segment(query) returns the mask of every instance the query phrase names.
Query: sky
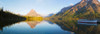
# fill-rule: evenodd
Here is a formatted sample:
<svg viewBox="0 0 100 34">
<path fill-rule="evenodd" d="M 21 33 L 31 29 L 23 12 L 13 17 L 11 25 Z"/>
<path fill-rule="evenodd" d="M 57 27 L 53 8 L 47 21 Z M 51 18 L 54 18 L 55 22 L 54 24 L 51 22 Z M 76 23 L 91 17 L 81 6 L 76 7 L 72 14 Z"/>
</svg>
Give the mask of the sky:
<svg viewBox="0 0 100 34">
<path fill-rule="evenodd" d="M 4 7 L 2 8 L 5 10 L 7 10 L 13 13 L 18 14 L 25 15 L 32 9 L 33 9 L 39 14 L 43 16 L 47 16 L 49 14 L 54 13 L 55 14 L 59 12 L 62 8 L 67 7 L 71 5 L 75 5 L 77 3 L 81 1 L 82 0 L 0 0 L 0 8 Z M 100 0 L 99 0 L 99 1 L 100 1 Z"/>
</svg>

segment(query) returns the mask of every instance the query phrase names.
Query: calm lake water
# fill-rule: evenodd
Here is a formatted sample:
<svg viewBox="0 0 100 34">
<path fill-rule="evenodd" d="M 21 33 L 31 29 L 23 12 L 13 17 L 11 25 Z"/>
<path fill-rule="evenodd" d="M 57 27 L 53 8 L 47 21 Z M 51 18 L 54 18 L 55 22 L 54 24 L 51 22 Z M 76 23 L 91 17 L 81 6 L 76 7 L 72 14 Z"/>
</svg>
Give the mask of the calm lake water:
<svg viewBox="0 0 100 34">
<path fill-rule="evenodd" d="M 26 21 L 13 23 L 13 20 L 12 22 L 8 22 L 7 25 L 5 21 L 5 23 L 1 23 L 0 26 L 0 34 L 100 34 L 100 24 L 95 25 L 91 24 L 93 25 L 83 24 L 78 24 L 74 22 L 70 22 L 58 21 L 51 21 L 53 22 L 47 21 Z"/>
<path fill-rule="evenodd" d="M 26 22 L 20 22 L 13 24 L 12 25 L 3 27 L 3 28 L 4 29 L 0 30 L 0 34 L 75 34 L 73 32 L 62 29 L 60 25 L 53 23 L 49 21 L 40 21 L 42 22 L 36 21 L 30 21 Z"/>
</svg>

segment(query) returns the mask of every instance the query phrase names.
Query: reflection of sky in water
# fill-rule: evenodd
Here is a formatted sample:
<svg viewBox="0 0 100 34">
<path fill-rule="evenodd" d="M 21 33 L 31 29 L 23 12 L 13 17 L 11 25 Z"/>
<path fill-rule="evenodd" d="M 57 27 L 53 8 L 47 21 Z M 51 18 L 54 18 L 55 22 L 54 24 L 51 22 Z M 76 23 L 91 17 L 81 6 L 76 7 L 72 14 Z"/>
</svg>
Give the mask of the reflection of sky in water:
<svg viewBox="0 0 100 34">
<path fill-rule="evenodd" d="M 26 34 L 26 33 L 30 34 L 28 33 L 33 34 L 48 34 L 46 33 L 53 34 L 51 33 L 58 34 L 56 33 L 61 34 L 70 34 L 70 32 L 65 31 L 61 29 L 58 25 L 54 24 L 51 24 L 46 21 L 42 21 L 42 22 L 35 26 L 35 28 L 32 28 L 25 22 L 18 23 L 14 25 L 8 27 L 4 27 L 3 30 L 3 32 L 0 32 L 2 34 L 9 34 L 7 33 L 12 34 L 13 33 L 14 34 L 25 33 Z"/>
</svg>

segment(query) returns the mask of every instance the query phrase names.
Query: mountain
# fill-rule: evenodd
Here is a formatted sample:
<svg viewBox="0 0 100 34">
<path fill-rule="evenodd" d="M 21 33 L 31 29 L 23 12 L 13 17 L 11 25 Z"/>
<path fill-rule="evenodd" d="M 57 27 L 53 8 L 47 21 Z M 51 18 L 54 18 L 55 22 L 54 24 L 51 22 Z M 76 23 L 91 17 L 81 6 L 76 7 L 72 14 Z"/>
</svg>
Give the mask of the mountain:
<svg viewBox="0 0 100 34">
<path fill-rule="evenodd" d="M 45 17 L 49 17 L 55 14 L 52 13 L 47 16 Z"/>
<path fill-rule="evenodd" d="M 65 10 L 62 9 L 60 12 L 55 15 L 55 17 L 67 18 L 65 17 L 69 18 L 68 17 L 76 18 L 89 19 L 95 19 L 100 18 L 99 15 L 100 17 L 100 2 L 97 0 L 81 0 L 80 2 L 76 4 L 69 8 L 70 7 L 64 8 Z"/>
<path fill-rule="evenodd" d="M 62 9 L 61 8 L 61 12 L 60 10 L 56 15 L 58 15 L 62 14 L 68 10 L 68 9 L 72 8 L 72 4 L 71 6 L 65 7 Z"/>
<path fill-rule="evenodd" d="M 37 17 L 42 17 L 37 13 L 36 12 L 36 11 L 32 9 L 26 16 Z"/>
</svg>

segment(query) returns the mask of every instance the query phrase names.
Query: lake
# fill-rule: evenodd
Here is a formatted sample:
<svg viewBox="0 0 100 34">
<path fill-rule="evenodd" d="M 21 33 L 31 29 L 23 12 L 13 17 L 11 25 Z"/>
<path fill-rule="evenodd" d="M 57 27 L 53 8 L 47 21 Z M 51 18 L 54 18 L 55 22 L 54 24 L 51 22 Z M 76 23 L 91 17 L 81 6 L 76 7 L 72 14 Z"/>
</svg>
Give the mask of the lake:
<svg viewBox="0 0 100 34">
<path fill-rule="evenodd" d="M 61 26 L 55 23 L 48 21 L 24 21 L 26 22 L 22 21 L 24 22 L 17 22 L 19 23 L 12 24 L 8 26 L 2 27 L 1 31 L 0 29 L 0 34 L 75 34 L 73 32 L 69 31 L 67 31 L 61 28 Z"/>
<path fill-rule="evenodd" d="M 11 21 L 13 22 L 8 22 L 6 21 L 5 23 L 1 23 L 0 26 L 0 34 L 100 34 L 100 24 L 95 25 L 91 24 L 93 25 L 83 24 L 78 24 L 74 22 L 69 22 L 59 21 L 61 20 L 57 21 L 48 21 L 42 20 L 44 21 L 27 21 L 17 22 Z M 7 24 L 6 25 L 6 23 L 7 23 Z"/>
</svg>

